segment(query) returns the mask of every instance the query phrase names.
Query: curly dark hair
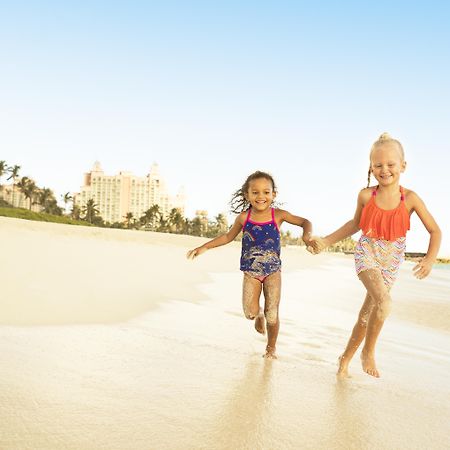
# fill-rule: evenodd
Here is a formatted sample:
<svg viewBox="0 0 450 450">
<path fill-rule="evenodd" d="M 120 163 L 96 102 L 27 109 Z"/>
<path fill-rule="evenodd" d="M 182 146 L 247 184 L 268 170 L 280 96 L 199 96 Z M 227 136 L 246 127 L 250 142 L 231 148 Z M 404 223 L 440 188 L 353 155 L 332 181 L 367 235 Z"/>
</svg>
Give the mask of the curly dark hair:
<svg viewBox="0 0 450 450">
<path fill-rule="evenodd" d="M 238 214 L 249 209 L 250 205 L 244 194 L 248 192 L 250 182 L 256 179 L 264 178 L 271 182 L 273 189 L 274 193 L 277 193 L 277 188 L 274 180 L 272 176 L 265 172 L 257 171 L 248 176 L 241 188 L 234 192 L 230 202 L 231 212 Z"/>
</svg>

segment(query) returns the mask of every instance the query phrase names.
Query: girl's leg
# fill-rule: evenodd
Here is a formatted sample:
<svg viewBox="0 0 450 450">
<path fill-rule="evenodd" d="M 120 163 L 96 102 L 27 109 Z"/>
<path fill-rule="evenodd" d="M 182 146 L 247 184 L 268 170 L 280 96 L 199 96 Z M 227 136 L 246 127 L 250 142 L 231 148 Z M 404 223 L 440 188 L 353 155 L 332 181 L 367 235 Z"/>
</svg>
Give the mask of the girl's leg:
<svg viewBox="0 0 450 450">
<path fill-rule="evenodd" d="M 267 324 L 268 340 L 265 357 L 270 358 L 276 358 L 275 352 L 276 350 L 276 343 L 278 335 L 280 322 L 279 321 L 279 308 L 281 288 L 281 272 L 275 272 L 267 277 L 264 281 L 263 287 L 264 291 L 265 303 L 264 312 Z"/>
<path fill-rule="evenodd" d="M 368 318 L 372 308 L 373 301 L 369 294 L 367 293 L 363 304 L 359 313 L 358 318 L 344 352 L 339 359 L 339 368 L 337 374 L 340 377 L 348 377 L 348 366 L 357 349 L 365 337 L 367 328 Z"/>
<path fill-rule="evenodd" d="M 260 312 L 259 299 L 261 294 L 262 288 L 262 283 L 248 274 L 244 272 L 243 285 L 243 294 L 242 298 L 243 310 L 246 318 L 253 321 L 256 317 L 255 326 L 256 330 L 264 335 L 265 330 L 264 323 L 264 318 Z M 261 315 L 263 320 L 261 322 Z"/>
<path fill-rule="evenodd" d="M 361 357 L 363 369 L 366 373 L 375 377 L 380 376 L 375 363 L 375 345 L 380 332 L 385 320 L 390 313 L 391 305 L 391 299 L 388 288 L 385 284 L 382 276 L 380 272 L 376 270 L 368 270 L 360 273 L 359 277 L 368 291 L 368 293 L 373 300 L 372 305 L 372 309 L 369 316 L 364 346 L 361 353 Z"/>
</svg>

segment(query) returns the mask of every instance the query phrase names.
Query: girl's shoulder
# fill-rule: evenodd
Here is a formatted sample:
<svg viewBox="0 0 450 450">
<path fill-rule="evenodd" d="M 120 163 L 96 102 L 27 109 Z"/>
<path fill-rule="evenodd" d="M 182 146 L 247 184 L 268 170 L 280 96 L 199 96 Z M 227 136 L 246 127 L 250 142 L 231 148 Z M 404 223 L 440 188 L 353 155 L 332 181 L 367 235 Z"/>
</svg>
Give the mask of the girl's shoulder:
<svg viewBox="0 0 450 450">
<path fill-rule="evenodd" d="M 287 215 L 291 214 L 289 212 L 280 208 L 275 207 L 274 209 L 273 207 L 274 213 L 275 218 L 280 219 L 284 219 Z"/>
<path fill-rule="evenodd" d="M 416 192 L 412 190 L 402 186 L 403 190 L 405 203 L 411 207 L 414 207 L 417 202 L 421 200 L 417 193 Z"/>
<path fill-rule="evenodd" d="M 244 225 L 246 221 L 249 211 L 248 209 L 239 213 L 234 221 L 239 223 L 242 225 Z"/>
<path fill-rule="evenodd" d="M 418 197 L 416 193 L 414 191 L 403 186 L 402 187 L 405 198 L 411 198 Z"/>
<path fill-rule="evenodd" d="M 373 192 L 376 188 L 376 186 L 371 186 L 361 189 L 358 195 L 358 202 L 364 205 L 370 200 L 373 195 Z"/>
</svg>

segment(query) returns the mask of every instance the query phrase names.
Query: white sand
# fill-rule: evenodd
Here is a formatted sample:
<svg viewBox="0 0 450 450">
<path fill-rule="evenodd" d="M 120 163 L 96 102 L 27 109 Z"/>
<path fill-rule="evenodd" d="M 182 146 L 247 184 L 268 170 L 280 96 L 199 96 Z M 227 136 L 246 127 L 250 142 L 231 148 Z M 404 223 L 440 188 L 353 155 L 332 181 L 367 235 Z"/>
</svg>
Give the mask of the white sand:
<svg viewBox="0 0 450 450">
<path fill-rule="evenodd" d="M 376 380 L 362 373 L 357 359 L 351 363 L 352 380 L 338 383 L 335 378 L 336 360 L 346 341 L 363 298 L 363 287 L 354 275 L 352 258 L 326 254 L 314 257 L 297 248 L 283 250 L 283 287 L 278 361 L 267 361 L 261 358 L 265 340 L 253 330 L 252 323 L 242 317 L 240 301 L 241 275 L 237 269 L 240 248 L 238 243 L 207 252 L 195 261 L 186 261 L 185 252 L 205 240 L 198 238 L 151 233 L 57 225 L 0 218 L 0 247 L 2 251 L 0 314 L 0 448 L 7 450 L 238 449 L 445 449 L 450 441 L 450 383 L 448 376 L 450 369 L 450 270 L 435 270 L 427 280 L 414 280 L 407 262 L 393 291 L 394 309 L 383 330 L 378 344 L 378 365 L 383 377 Z"/>
</svg>

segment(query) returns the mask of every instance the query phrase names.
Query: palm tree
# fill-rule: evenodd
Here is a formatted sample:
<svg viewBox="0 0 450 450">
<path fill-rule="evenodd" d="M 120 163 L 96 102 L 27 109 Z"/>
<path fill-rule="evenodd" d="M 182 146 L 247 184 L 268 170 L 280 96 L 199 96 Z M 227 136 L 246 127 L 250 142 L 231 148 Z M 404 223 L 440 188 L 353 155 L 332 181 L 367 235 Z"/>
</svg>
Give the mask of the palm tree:
<svg viewBox="0 0 450 450">
<path fill-rule="evenodd" d="M 126 226 L 129 230 L 131 222 L 133 220 L 133 216 L 134 217 L 132 212 L 129 212 L 124 216 L 125 220 Z"/>
<path fill-rule="evenodd" d="M 10 175 L 7 179 L 8 180 L 12 179 L 13 181 L 13 186 L 15 183 L 15 181 L 18 176 L 21 166 L 17 165 L 15 165 L 8 168 Z"/>
<path fill-rule="evenodd" d="M 84 220 L 92 224 L 96 217 L 98 217 L 99 212 L 100 212 L 97 208 L 98 205 L 95 204 L 93 199 L 89 199 L 86 203 L 81 212 L 85 215 Z"/>
<path fill-rule="evenodd" d="M 175 208 L 173 208 L 170 212 L 167 221 L 168 221 L 169 231 L 177 233 L 181 232 L 184 224 L 184 219 L 179 209 Z"/>
<path fill-rule="evenodd" d="M 73 201 L 73 196 L 69 193 L 71 192 L 66 192 L 65 194 L 61 195 L 61 197 L 63 201 L 65 206 L 64 209 L 67 214 L 67 204 Z"/>
<path fill-rule="evenodd" d="M 185 218 L 183 223 L 181 233 L 189 235 L 193 234 L 192 231 L 192 222 L 187 218 Z"/>
<path fill-rule="evenodd" d="M 152 215 L 151 217 L 150 209 L 149 209 L 144 212 L 144 213 L 139 219 L 140 224 L 146 229 L 149 228 L 149 224 L 151 223 Z"/>
<path fill-rule="evenodd" d="M 57 201 L 52 192 L 52 196 L 48 202 L 44 210 L 44 212 L 49 213 L 47 214 L 60 215 L 60 217 L 63 213 L 63 209 L 58 206 Z"/>
<path fill-rule="evenodd" d="M 218 236 L 218 235 L 226 232 L 228 227 L 226 218 L 223 214 L 219 213 L 214 219 L 215 220 L 209 221 L 207 223 L 207 229 L 202 231 L 205 233 L 207 237 L 214 237 Z M 201 220 L 204 217 L 200 216 Z"/>
<path fill-rule="evenodd" d="M 17 185 L 19 189 L 24 195 L 26 199 L 29 199 L 29 210 L 31 210 L 36 195 L 38 191 L 38 189 L 34 181 L 31 179 L 27 177 L 22 177 L 20 181 L 17 184 Z"/>
<path fill-rule="evenodd" d="M 38 192 L 37 197 L 38 197 L 37 201 L 43 208 L 43 212 L 50 214 L 58 215 L 62 215 L 63 211 L 58 205 L 54 194 L 52 190 L 45 187 Z"/>
<path fill-rule="evenodd" d="M 215 218 L 218 230 L 218 233 L 222 233 L 226 232 L 228 227 L 228 223 L 226 218 L 223 214 L 219 213 Z"/>
<path fill-rule="evenodd" d="M 203 234 L 203 224 L 201 218 L 198 216 L 197 216 L 192 220 L 191 225 L 191 233 L 195 236 L 202 236 Z"/>
<path fill-rule="evenodd" d="M 196 216 L 193 220 L 192 222 L 193 226 L 193 231 L 194 235 L 203 236 L 205 236 L 208 232 L 208 221 L 207 212 L 202 210 L 196 212 Z M 200 227 L 200 230 L 197 228 Z"/>
<path fill-rule="evenodd" d="M 159 224 L 157 230 L 157 231 L 166 233 L 169 232 L 169 224 L 168 220 L 163 218 L 164 217 L 160 217 Z"/>
<path fill-rule="evenodd" d="M 331 251 L 340 252 L 354 252 L 356 246 L 356 242 L 350 237 L 348 237 L 331 246 L 330 249 Z"/>
<path fill-rule="evenodd" d="M 144 215 L 140 218 L 140 222 L 144 225 L 146 229 L 155 230 L 159 225 L 161 220 L 162 214 L 160 208 L 158 204 L 153 204 L 148 210 L 144 212 Z"/>
<path fill-rule="evenodd" d="M 29 181 L 32 181 L 29 177 L 25 176 L 23 176 L 19 181 L 17 184 L 17 188 L 18 186 L 19 190 L 21 190 L 27 185 Z"/>
<path fill-rule="evenodd" d="M 14 207 L 15 188 L 15 181 L 19 174 L 19 172 L 21 168 L 21 166 L 15 165 L 8 168 L 10 175 L 7 179 L 8 180 L 12 179 L 13 180 L 12 197 L 12 203 Z"/>
<path fill-rule="evenodd" d="M 39 191 L 38 196 L 38 202 L 43 208 L 45 212 L 48 207 L 50 202 L 53 197 L 53 192 L 48 188 L 44 188 Z"/>
<path fill-rule="evenodd" d="M 79 205 L 75 204 L 73 204 L 71 213 L 70 213 L 72 218 L 76 220 L 80 220 L 81 213 L 81 209 Z"/>
<path fill-rule="evenodd" d="M 6 163 L 7 162 L 3 160 L 1 161 L 0 162 L 0 178 L 6 174 L 7 172 L 8 167 Z M 2 192 L 2 187 L 0 183 L 0 192 Z M 2 196 L 3 198 L 3 195 Z"/>
<path fill-rule="evenodd" d="M 8 180 L 12 178 L 17 178 L 18 176 L 18 172 L 20 171 L 21 167 L 22 166 L 16 165 L 12 166 L 9 166 L 7 169 L 10 173 L 11 174 L 9 178 L 8 176 Z"/>
</svg>

